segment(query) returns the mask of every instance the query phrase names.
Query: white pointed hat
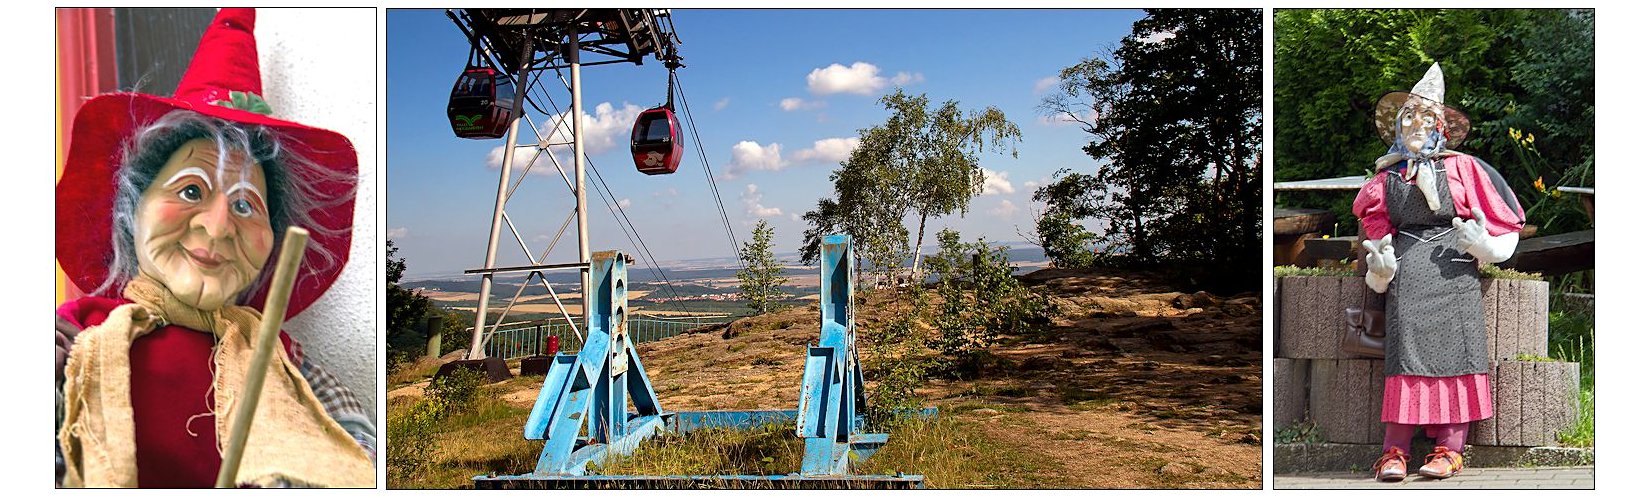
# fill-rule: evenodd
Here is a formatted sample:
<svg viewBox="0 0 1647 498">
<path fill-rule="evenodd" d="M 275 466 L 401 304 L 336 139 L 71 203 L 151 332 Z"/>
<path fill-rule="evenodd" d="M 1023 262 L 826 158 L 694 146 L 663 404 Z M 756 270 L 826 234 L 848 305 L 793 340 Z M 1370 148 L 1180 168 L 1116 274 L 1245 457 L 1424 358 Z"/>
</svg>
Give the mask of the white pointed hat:
<svg viewBox="0 0 1647 498">
<path fill-rule="evenodd" d="M 1375 125 L 1380 136 L 1387 144 L 1394 142 L 1396 135 L 1396 123 L 1402 111 L 1428 105 L 1440 108 L 1443 114 L 1444 130 L 1449 146 L 1461 143 L 1467 138 L 1471 127 L 1469 118 L 1464 113 L 1445 104 L 1445 84 L 1439 63 L 1433 63 L 1417 84 L 1408 92 L 1389 92 L 1381 97 L 1375 107 Z"/>
</svg>

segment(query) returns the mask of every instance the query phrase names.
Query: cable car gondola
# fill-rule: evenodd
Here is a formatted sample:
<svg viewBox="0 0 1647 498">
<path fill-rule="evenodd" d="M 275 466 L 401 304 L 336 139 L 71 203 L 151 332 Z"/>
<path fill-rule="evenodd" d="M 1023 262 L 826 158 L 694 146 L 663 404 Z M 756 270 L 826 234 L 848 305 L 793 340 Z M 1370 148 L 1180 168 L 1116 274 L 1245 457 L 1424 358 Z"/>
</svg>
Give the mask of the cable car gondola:
<svg viewBox="0 0 1647 498">
<path fill-rule="evenodd" d="M 673 111 L 666 105 L 640 112 L 634 126 L 631 143 L 632 152 L 637 170 L 648 175 L 670 174 L 675 172 L 681 160 L 683 147 L 680 138 L 680 127 Z"/>
<path fill-rule="evenodd" d="M 507 131 L 517 91 L 511 77 L 498 70 L 471 62 L 459 77 L 453 88 L 449 101 L 447 113 L 453 131 L 459 138 L 482 139 L 502 138 Z"/>
<path fill-rule="evenodd" d="M 681 160 L 683 148 L 681 130 L 673 109 L 674 67 L 670 66 L 669 74 L 668 99 L 664 105 L 641 112 L 637 117 L 632 133 L 631 142 L 631 150 L 637 170 L 648 175 L 672 174 L 676 171 Z"/>
</svg>

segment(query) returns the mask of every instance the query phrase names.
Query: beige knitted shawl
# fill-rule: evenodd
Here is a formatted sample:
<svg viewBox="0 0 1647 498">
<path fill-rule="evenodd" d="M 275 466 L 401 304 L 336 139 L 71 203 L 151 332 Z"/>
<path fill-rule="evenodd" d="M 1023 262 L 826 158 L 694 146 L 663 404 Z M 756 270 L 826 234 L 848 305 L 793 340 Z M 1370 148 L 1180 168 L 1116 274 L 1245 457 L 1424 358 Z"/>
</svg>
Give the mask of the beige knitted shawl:
<svg viewBox="0 0 1647 498">
<path fill-rule="evenodd" d="M 115 308 L 103 323 L 83 330 L 77 337 L 65 369 L 64 393 L 65 401 L 64 422 L 58 436 L 67 468 L 63 481 L 64 487 L 136 487 L 139 465 L 164 465 L 168 462 L 137 462 L 130 379 L 143 372 L 132 372 L 129 354 L 133 340 L 163 325 L 171 324 L 213 333 L 219 343 L 213 355 L 213 409 L 219 452 L 224 452 L 233 411 L 246 378 L 261 314 L 250 307 L 228 306 L 213 312 L 200 311 L 178 301 L 171 293 L 151 279 L 141 275 L 126 285 L 124 296 L 134 302 Z M 368 455 L 346 431 L 328 416 L 299 371 L 282 353 L 273 356 L 235 483 L 266 486 L 281 484 L 327 487 L 374 487 L 375 469 Z"/>
</svg>

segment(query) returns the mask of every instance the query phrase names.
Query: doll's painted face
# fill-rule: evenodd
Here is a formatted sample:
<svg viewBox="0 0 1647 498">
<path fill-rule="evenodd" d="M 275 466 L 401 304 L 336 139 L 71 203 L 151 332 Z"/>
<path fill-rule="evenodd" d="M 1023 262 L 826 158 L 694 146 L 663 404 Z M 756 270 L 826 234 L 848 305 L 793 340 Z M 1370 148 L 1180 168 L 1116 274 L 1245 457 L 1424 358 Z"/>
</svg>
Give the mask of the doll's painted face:
<svg viewBox="0 0 1647 498">
<path fill-rule="evenodd" d="M 219 168 L 219 150 L 213 141 L 203 138 L 190 141 L 174 152 L 139 199 L 134 237 L 140 271 L 159 282 L 184 303 L 209 311 L 221 308 L 253 283 L 272 252 L 273 236 L 266 198 L 267 189 L 262 167 L 239 152 L 232 152 Z"/>
<path fill-rule="evenodd" d="M 1412 99 L 1402 110 L 1398 118 L 1398 140 L 1410 151 L 1417 153 L 1423 148 L 1430 133 L 1445 125 L 1444 118 L 1440 108 L 1432 103 Z"/>
</svg>

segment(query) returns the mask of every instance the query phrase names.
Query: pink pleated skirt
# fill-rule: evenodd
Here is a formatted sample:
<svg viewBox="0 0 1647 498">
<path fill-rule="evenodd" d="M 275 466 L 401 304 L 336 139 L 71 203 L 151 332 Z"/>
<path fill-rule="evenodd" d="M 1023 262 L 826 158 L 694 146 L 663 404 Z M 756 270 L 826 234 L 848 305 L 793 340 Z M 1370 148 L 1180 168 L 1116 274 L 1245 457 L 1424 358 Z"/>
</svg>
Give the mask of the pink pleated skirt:
<svg viewBox="0 0 1647 498">
<path fill-rule="evenodd" d="M 1463 423 L 1490 418 L 1493 414 L 1491 384 L 1486 373 L 1447 377 L 1429 377 L 1406 375 L 1386 376 L 1385 381 L 1381 421 L 1388 423 L 1422 425 Z"/>
</svg>

